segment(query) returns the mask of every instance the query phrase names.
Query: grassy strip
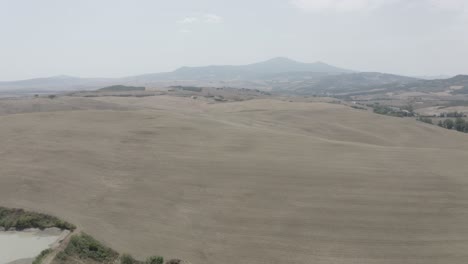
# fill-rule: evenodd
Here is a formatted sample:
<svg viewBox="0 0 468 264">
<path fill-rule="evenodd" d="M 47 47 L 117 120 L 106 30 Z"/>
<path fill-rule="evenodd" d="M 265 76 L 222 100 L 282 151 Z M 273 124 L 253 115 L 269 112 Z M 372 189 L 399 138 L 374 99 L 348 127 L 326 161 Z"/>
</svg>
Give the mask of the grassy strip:
<svg viewBox="0 0 468 264">
<path fill-rule="evenodd" d="M 144 261 L 135 260 L 130 254 L 120 254 L 112 249 L 104 245 L 89 235 L 84 233 L 76 235 L 72 236 L 67 246 L 63 251 L 58 253 L 54 261 L 54 264 L 74 263 L 72 259 L 79 259 L 83 263 L 103 263 L 140 264 L 164 264 L 164 258 L 160 256 L 153 256 Z"/>
<path fill-rule="evenodd" d="M 3 207 L 0 207 L 0 226 L 7 230 L 11 228 L 18 230 L 23 230 L 29 228 L 36 228 L 43 229 L 55 227 L 57 228 L 70 230 L 73 231 L 76 227 L 72 224 L 49 215 L 38 213 L 24 211 L 23 209 L 11 209 Z"/>
<path fill-rule="evenodd" d="M 123 254 L 120 258 L 120 264 L 163 264 L 164 262 L 164 258 L 160 256 L 154 256 L 150 257 L 145 261 L 139 261 L 133 258 L 131 255 L 127 254 Z"/>
<path fill-rule="evenodd" d="M 52 249 L 45 249 L 47 250 L 43 250 L 35 259 L 32 263 L 33 264 L 41 264 L 43 259 L 47 256 L 45 255 L 47 255 L 52 252 Z"/>
<path fill-rule="evenodd" d="M 92 260 L 99 263 L 114 263 L 117 258 L 118 258 L 119 254 L 111 248 L 107 247 L 89 235 L 82 233 L 81 234 L 72 236 L 66 248 L 61 252 L 57 255 L 56 259 L 58 263 L 68 263 L 68 258 L 78 258 L 84 260 Z"/>
</svg>

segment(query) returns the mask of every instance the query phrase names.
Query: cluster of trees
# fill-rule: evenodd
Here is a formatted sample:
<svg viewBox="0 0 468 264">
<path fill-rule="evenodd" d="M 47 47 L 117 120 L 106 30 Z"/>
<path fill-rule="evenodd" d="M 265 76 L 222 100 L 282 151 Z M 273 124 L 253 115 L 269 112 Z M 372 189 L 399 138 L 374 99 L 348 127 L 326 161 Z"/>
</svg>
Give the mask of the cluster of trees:
<svg viewBox="0 0 468 264">
<path fill-rule="evenodd" d="M 432 124 L 433 124 L 433 122 L 431 118 L 425 117 L 418 117 L 417 120 L 425 123 Z"/>
<path fill-rule="evenodd" d="M 354 105 L 350 106 L 355 109 L 363 110 L 367 110 L 367 108 L 360 106 Z"/>
<path fill-rule="evenodd" d="M 110 86 L 99 89 L 98 91 L 110 91 L 114 92 L 129 91 L 144 91 L 147 89 L 144 87 L 129 86 L 121 85 L 112 85 L 114 86 Z"/>
<path fill-rule="evenodd" d="M 463 118 L 468 116 L 462 112 L 453 111 L 455 112 L 450 112 L 442 113 L 438 116 L 448 118 L 444 120 L 440 120 L 437 124 L 439 126 L 448 129 L 453 129 L 461 132 L 468 133 L 468 122 Z M 382 105 L 378 103 L 366 105 L 373 108 L 374 113 L 393 116 L 402 117 L 410 117 L 415 116 L 412 106 L 402 107 L 401 108 Z M 416 119 L 419 121 L 430 124 L 434 124 L 432 119 L 429 117 L 420 116 Z M 437 118 L 437 115 L 432 116 Z"/>
<path fill-rule="evenodd" d="M 368 107 L 372 107 L 374 113 L 385 115 L 400 117 L 410 117 L 414 116 L 414 114 L 412 106 L 402 107 L 401 108 L 382 105 L 378 103 L 374 103 L 373 105 L 368 105 Z"/>
<path fill-rule="evenodd" d="M 445 112 L 440 114 L 439 117 L 456 118 L 466 117 L 466 116 L 463 112 L 459 112 L 455 111 L 456 112 L 451 112 L 445 113 Z"/>
<path fill-rule="evenodd" d="M 464 118 L 459 117 L 455 119 L 455 121 L 451 119 L 445 119 L 443 122 L 442 120 L 438 122 L 438 126 L 443 127 L 447 129 L 454 129 L 458 131 L 468 133 L 468 122 L 463 119 Z"/>
<path fill-rule="evenodd" d="M 145 261 L 144 262 L 134 259 L 131 255 L 127 254 L 123 254 L 120 259 L 120 263 L 123 264 L 163 264 L 164 262 L 164 258 L 160 256 L 154 256 L 150 257 Z"/>
<path fill-rule="evenodd" d="M 440 120 L 437 124 L 440 128 L 441 127 L 448 129 L 453 129 L 461 132 L 468 133 L 468 121 L 460 117 L 458 117 L 454 120 L 449 118 L 444 120 Z M 427 117 L 418 117 L 417 121 L 425 122 L 423 123 L 433 124 L 433 120 L 431 118 Z"/>
<path fill-rule="evenodd" d="M 202 87 L 190 86 L 171 86 L 168 88 L 175 89 L 179 89 L 187 91 L 196 92 L 200 92 L 204 89 Z"/>
</svg>

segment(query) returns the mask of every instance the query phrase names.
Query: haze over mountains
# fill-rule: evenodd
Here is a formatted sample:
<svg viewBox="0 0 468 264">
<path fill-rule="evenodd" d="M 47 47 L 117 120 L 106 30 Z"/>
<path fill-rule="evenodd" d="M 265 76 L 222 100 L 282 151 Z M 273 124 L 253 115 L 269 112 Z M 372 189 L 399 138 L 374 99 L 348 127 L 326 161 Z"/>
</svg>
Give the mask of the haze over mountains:
<svg viewBox="0 0 468 264">
<path fill-rule="evenodd" d="M 146 74 L 120 78 L 82 78 L 64 75 L 45 78 L 40 78 L 25 80 L 5 82 L 0 82 L 0 89 L 8 90 L 19 89 L 47 89 L 47 90 L 60 88 L 67 89 L 91 89 L 104 85 L 125 83 L 126 84 L 146 84 L 150 85 L 155 82 L 168 81 L 187 81 L 218 80 L 216 81 L 243 80 L 273 79 L 275 74 L 296 73 L 300 72 L 304 74 L 315 73 L 328 74 L 349 73 L 353 71 L 332 66 L 322 62 L 310 63 L 303 63 L 284 58 L 279 57 L 267 61 L 245 65 L 234 66 L 232 65 L 218 65 L 199 67 L 182 67 L 171 72 Z"/>
<path fill-rule="evenodd" d="M 349 73 L 353 71 L 332 66 L 322 62 L 308 63 L 299 62 L 286 58 L 279 57 L 266 61 L 252 64 L 236 66 L 231 65 L 196 67 L 182 67 L 171 73 L 162 76 L 165 77 L 180 79 L 217 79 L 222 78 L 241 79 L 247 79 L 251 78 L 255 79 L 270 78 L 276 74 L 296 72 L 312 73 Z M 157 78 L 161 76 L 153 75 L 152 76 Z"/>
<path fill-rule="evenodd" d="M 17 81 L 0 82 L 0 91 L 62 91 L 98 89 L 110 85 L 133 85 L 151 87 L 165 87 L 173 85 L 185 85 L 215 87 L 257 88 L 267 90 L 298 93 L 299 94 L 324 94 L 363 91 L 378 89 L 391 90 L 400 88 L 409 89 L 414 86 L 422 89 L 426 86 L 431 87 L 432 91 L 443 90 L 447 88 L 441 80 L 422 80 L 418 78 L 375 72 L 359 72 L 330 65 L 322 62 L 306 63 L 296 61 L 282 57 L 278 57 L 266 61 L 245 65 L 216 65 L 197 67 L 182 67 L 171 72 L 146 74 L 119 78 L 80 78 L 66 75 Z"/>
</svg>

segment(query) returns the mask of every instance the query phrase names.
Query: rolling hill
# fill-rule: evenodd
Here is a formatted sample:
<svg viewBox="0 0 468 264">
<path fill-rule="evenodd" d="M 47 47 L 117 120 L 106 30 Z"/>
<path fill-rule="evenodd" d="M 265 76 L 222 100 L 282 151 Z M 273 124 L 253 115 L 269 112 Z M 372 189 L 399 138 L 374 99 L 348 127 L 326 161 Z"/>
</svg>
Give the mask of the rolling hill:
<svg viewBox="0 0 468 264">
<path fill-rule="evenodd" d="M 468 75 L 458 75 L 451 78 L 446 79 L 424 80 L 418 82 L 408 83 L 401 88 L 413 91 L 439 92 L 442 92 L 447 90 L 451 90 L 451 88 L 456 88 L 452 90 L 455 93 L 467 93 L 465 89 L 468 89 Z"/>
<path fill-rule="evenodd" d="M 338 80 L 341 78 L 346 79 L 350 76 L 339 76 L 330 80 L 327 84 L 323 85 L 326 89 L 321 89 L 324 91 L 330 91 L 335 94 L 371 95 L 384 95 L 388 93 L 397 93 L 413 92 L 422 93 L 428 95 L 437 95 L 437 93 L 442 93 L 444 97 L 450 95 L 455 96 L 468 94 L 468 75 L 458 75 L 452 78 L 444 79 L 424 80 L 407 77 L 395 76 L 387 78 L 388 83 L 382 82 L 383 83 L 376 82 L 372 85 L 372 81 L 367 81 L 360 84 L 353 85 L 352 83 L 347 83 L 347 87 L 333 86 L 333 82 Z M 311 91 L 315 91 L 312 89 L 303 89 L 299 91 L 305 94 Z M 317 89 L 318 84 L 312 87 Z M 335 87 L 341 88 L 343 89 L 332 89 Z"/>
<path fill-rule="evenodd" d="M 377 89 L 384 85 L 391 86 L 397 86 L 402 84 L 413 83 L 419 80 L 418 79 L 404 76 L 373 72 L 363 72 L 361 73 L 355 73 L 335 75 L 324 76 L 315 80 L 306 80 L 299 84 L 296 83 L 294 91 L 300 94 L 337 94 L 346 92 L 367 91 Z"/>
<path fill-rule="evenodd" d="M 52 214 L 75 224 L 83 231 L 119 251 L 130 253 L 140 259 L 153 254 L 162 254 L 169 258 L 176 257 L 195 263 L 254 264 L 275 263 L 320 264 L 400 264 L 404 263 L 445 264 L 467 263 L 468 235 L 466 205 L 468 201 L 468 182 L 467 173 L 468 146 L 467 135 L 407 119 L 382 116 L 336 104 L 280 101 L 271 99 L 211 104 L 189 98 L 154 96 L 142 98 L 114 97 L 82 98 L 84 106 L 100 103 L 119 108 L 100 110 L 96 109 L 32 113 L 1 116 L 0 200 L 4 206 L 25 208 Z M 59 96 L 48 103 L 66 103 L 69 99 Z"/>
</svg>

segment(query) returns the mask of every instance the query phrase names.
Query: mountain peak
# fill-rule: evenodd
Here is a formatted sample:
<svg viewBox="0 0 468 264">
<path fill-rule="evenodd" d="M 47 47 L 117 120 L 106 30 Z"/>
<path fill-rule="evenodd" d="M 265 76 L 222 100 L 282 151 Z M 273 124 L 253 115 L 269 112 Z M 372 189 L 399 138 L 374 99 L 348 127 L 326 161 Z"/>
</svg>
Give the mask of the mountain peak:
<svg viewBox="0 0 468 264">
<path fill-rule="evenodd" d="M 296 61 L 286 57 L 276 57 L 271 59 L 270 59 L 264 62 L 267 63 L 300 63 Z"/>
<path fill-rule="evenodd" d="M 352 71 L 335 67 L 323 62 L 307 63 L 299 62 L 286 57 L 276 57 L 265 61 L 244 66 L 249 70 L 257 72 L 270 73 L 293 72 L 320 72 L 337 73 L 341 73 L 352 72 Z"/>
<path fill-rule="evenodd" d="M 53 76 L 49 78 L 58 79 L 78 79 L 79 77 L 72 76 L 68 75 L 56 75 L 58 76 Z"/>
<path fill-rule="evenodd" d="M 252 78 L 256 77 L 261 78 L 266 75 L 274 74 L 295 72 L 322 73 L 349 73 L 353 71 L 336 67 L 322 62 L 308 63 L 299 62 L 286 57 L 276 57 L 265 61 L 244 65 L 215 65 L 199 67 L 182 67 L 171 73 L 176 75 L 172 79 L 180 78 L 199 79 L 207 78 L 212 79 Z"/>
</svg>

